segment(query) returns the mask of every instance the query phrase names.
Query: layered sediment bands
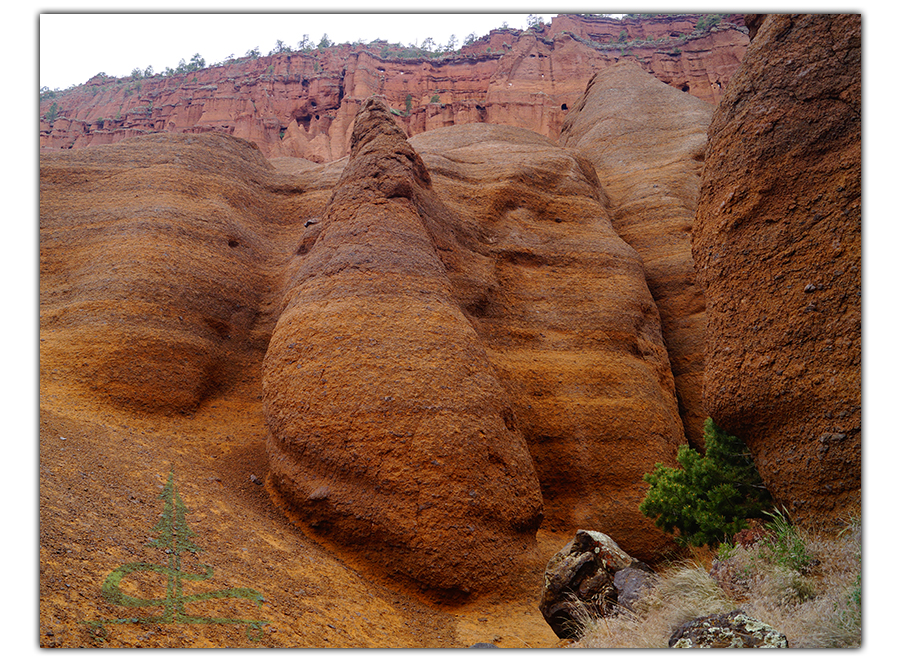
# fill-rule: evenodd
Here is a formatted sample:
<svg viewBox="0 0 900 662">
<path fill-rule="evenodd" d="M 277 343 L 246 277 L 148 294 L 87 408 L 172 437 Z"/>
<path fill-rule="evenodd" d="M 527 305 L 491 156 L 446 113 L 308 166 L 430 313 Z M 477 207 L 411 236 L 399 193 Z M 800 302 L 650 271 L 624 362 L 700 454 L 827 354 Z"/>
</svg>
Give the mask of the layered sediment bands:
<svg viewBox="0 0 900 662">
<path fill-rule="evenodd" d="M 221 135 L 187 136 L 163 134 L 107 146 L 41 156 L 40 179 L 41 372 L 76 381 L 122 405 L 150 410 L 191 411 L 209 393 L 230 384 L 248 361 L 264 352 L 272 325 L 270 275 L 280 228 L 289 223 L 304 198 L 300 187 L 281 177 L 249 143 Z"/>
<path fill-rule="evenodd" d="M 860 486 L 861 364 L 861 21 L 859 15 L 768 15 L 757 30 L 742 68 L 733 80 L 711 123 L 693 249 L 707 303 L 708 331 L 705 396 L 711 414 L 719 424 L 748 442 L 767 488 L 799 518 L 828 519 L 858 499 Z"/>
<path fill-rule="evenodd" d="M 410 578 L 425 588 L 453 595 L 482 592 L 510 572 L 533 549 L 542 511 L 540 488 L 516 415 L 476 332 L 454 298 L 450 280 L 415 200 L 429 195 L 430 175 L 381 102 L 368 101 L 357 117 L 350 160 L 321 221 L 321 232 L 288 283 L 284 310 L 275 329 L 264 363 L 263 395 L 270 436 L 268 451 L 274 489 L 308 522 L 341 545 L 354 549 L 389 573 Z"/>
<path fill-rule="evenodd" d="M 221 132 L 255 142 L 266 157 L 300 157 L 323 163 L 347 156 L 354 118 L 365 99 L 378 95 L 393 109 L 395 121 L 410 135 L 452 125 L 484 122 L 524 127 L 556 140 L 568 111 L 581 95 L 593 72 L 629 60 L 666 83 L 713 105 L 719 101 L 749 42 L 739 17 L 727 15 L 718 25 L 698 30 L 699 14 L 621 20 L 579 15 L 556 16 L 551 23 L 528 30 L 498 29 L 453 53 L 432 57 L 420 51 L 416 57 L 382 42 L 273 54 L 267 57 L 233 59 L 193 72 L 120 79 L 99 75 L 74 89 L 44 95 L 41 101 L 40 145 L 47 149 L 65 149 L 113 143 L 131 137 L 158 132 L 194 133 Z"/>
<path fill-rule="evenodd" d="M 657 310 L 648 290 L 638 255 L 615 234 L 605 208 L 605 198 L 589 161 L 528 130 L 501 126 L 477 125 L 436 130 L 409 139 L 428 167 L 443 208 L 423 209 L 453 284 L 453 290 L 484 345 L 511 402 L 540 479 L 547 527 L 566 530 L 589 524 L 611 533 L 629 553 L 656 560 L 669 549 L 670 541 L 637 511 L 646 489 L 641 477 L 658 462 L 673 463 L 677 447 L 684 439 Z M 441 214 L 457 217 L 454 225 L 441 231 Z"/>
<path fill-rule="evenodd" d="M 691 230 L 697 206 L 707 130 L 713 107 L 662 83 L 632 63 L 623 62 L 598 72 L 591 80 L 581 100 L 576 104 L 563 127 L 560 143 L 585 155 L 593 164 L 610 204 L 610 213 L 615 230 L 641 257 L 650 290 L 658 307 L 687 438 L 694 445 L 702 447 L 705 412 L 702 399 L 704 366 L 705 305 L 701 286 L 696 281 L 691 246 Z"/>
</svg>

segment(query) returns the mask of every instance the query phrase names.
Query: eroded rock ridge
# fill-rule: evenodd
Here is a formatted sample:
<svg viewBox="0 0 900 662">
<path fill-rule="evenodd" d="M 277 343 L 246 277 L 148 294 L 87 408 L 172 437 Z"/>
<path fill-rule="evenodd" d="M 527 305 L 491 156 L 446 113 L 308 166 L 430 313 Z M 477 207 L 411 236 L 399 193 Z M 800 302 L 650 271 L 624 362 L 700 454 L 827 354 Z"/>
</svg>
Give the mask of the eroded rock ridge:
<svg viewBox="0 0 900 662">
<path fill-rule="evenodd" d="M 755 40 L 718 109 L 624 61 L 598 70 L 559 125 L 562 147 L 542 130 L 478 121 L 413 131 L 383 93 L 358 99 L 342 127 L 347 157 L 323 163 L 270 152 L 224 132 L 162 132 L 79 149 L 41 152 L 40 213 L 41 383 L 65 380 L 67 397 L 83 396 L 93 412 L 130 411 L 187 420 L 216 394 L 239 391 L 266 412 L 257 452 L 268 459 L 267 493 L 303 527 L 369 567 L 454 598 L 493 591 L 522 567 L 544 566 L 536 554 L 539 529 L 559 533 L 588 528 L 609 534 L 627 554 L 652 563 L 672 549 L 672 542 L 637 511 L 648 485 L 641 478 L 659 462 L 674 466 L 676 450 L 707 414 L 748 443 L 772 495 L 798 516 L 837 518 L 858 496 L 860 481 L 860 17 L 781 15 L 753 21 Z M 547 32 L 523 36 L 509 51 L 534 47 L 536 68 Z"/>
</svg>

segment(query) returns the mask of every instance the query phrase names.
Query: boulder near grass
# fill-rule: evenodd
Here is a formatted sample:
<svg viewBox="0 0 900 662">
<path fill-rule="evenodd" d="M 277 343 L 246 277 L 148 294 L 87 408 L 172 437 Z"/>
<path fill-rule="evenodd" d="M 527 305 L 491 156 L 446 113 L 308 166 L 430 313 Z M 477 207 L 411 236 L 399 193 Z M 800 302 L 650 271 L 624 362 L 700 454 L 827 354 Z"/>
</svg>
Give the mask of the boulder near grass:
<svg viewBox="0 0 900 662">
<path fill-rule="evenodd" d="M 652 570 L 643 563 L 627 554 L 607 535 L 594 531 L 579 530 L 568 544 L 550 559 L 545 570 L 540 605 L 541 614 L 559 637 L 577 639 L 582 632 L 578 622 L 588 615 L 601 618 L 613 615 L 618 611 L 620 589 L 628 595 L 629 603 L 639 599 L 638 595 L 653 585 Z"/>
<path fill-rule="evenodd" d="M 793 535 L 803 540 L 805 552 L 816 561 L 800 572 L 784 564 L 783 557 L 772 553 L 772 547 L 777 545 L 777 534 L 758 538 L 748 545 L 721 546 L 709 569 L 698 562 L 677 563 L 659 568 L 657 581 L 632 608 L 601 620 L 585 611 L 580 622 L 580 638 L 572 646 L 582 648 L 667 648 L 673 634 L 691 620 L 739 610 L 747 616 L 767 624 L 785 636 L 791 648 L 857 648 L 862 640 L 861 527 L 859 516 L 850 518 L 843 530 L 805 529 L 793 525 Z"/>
</svg>

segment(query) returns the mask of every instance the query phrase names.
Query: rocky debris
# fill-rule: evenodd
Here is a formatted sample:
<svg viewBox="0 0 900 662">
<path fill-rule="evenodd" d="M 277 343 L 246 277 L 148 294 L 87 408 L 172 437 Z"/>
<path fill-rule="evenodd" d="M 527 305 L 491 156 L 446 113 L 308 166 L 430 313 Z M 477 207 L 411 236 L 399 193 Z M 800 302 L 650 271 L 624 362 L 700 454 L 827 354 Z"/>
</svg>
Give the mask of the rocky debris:
<svg viewBox="0 0 900 662">
<path fill-rule="evenodd" d="M 382 45 L 340 45 L 311 52 L 284 53 L 255 58 L 239 58 L 193 72 L 133 80 L 98 76 L 79 87 L 41 100 L 40 147 L 50 150 L 102 145 L 157 132 L 193 133 L 220 132 L 255 142 L 267 157 L 301 157 L 322 163 L 349 155 L 351 134 L 356 113 L 366 99 L 377 94 L 389 105 L 397 122 L 409 136 L 451 125 L 485 122 L 525 127 L 555 140 L 568 111 L 582 93 L 593 72 L 624 60 L 632 61 L 677 90 L 684 90 L 712 105 L 720 99 L 731 76 L 737 69 L 749 41 L 736 16 L 704 33 L 693 33 L 700 15 L 620 21 L 563 14 L 541 30 L 497 30 L 452 55 L 435 58 L 392 57 Z M 621 30 L 627 31 L 627 41 L 621 41 Z"/>
<path fill-rule="evenodd" d="M 702 400 L 704 362 L 705 304 L 702 289 L 697 282 L 691 251 L 691 232 L 700 186 L 700 175 L 713 106 L 662 83 L 632 62 L 621 62 L 595 73 L 580 101 L 573 107 L 562 128 L 560 143 L 585 155 L 594 166 L 609 203 L 613 226 L 621 237 L 640 254 L 649 286 L 660 315 L 687 439 L 696 447 L 703 448 L 703 425 L 707 416 Z"/>
<path fill-rule="evenodd" d="M 797 520 L 833 521 L 860 499 L 861 475 L 861 19 L 856 14 L 766 15 L 711 122 L 692 250 L 707 303 L 707 345 L 704 398 L 710 415 L 718 424 L 747 443 L 766 486 Z"/>
<path fill-rule="evenodd" d="M 734 558 L 725 559 L 717 557 L 710 566 L 709 575 L 724 592 L 731 598 L 738 601 L 746 599 L 749 594 L 752 576 L 743 564 L 736 562 Z"/>
<path fill-rule="evenodd" d="M 622 569 L 615 573 L 613 582 L 617 592 L 617 603 L 619 607 L 626 610 L 633 611 L 636 605 L 649 591 L 656 584 L 656 574 L 650 570 L 641 566 L 634 565 Z"/>
<path fill-rule="evenodd" d="M 568 544 L 550 559 L 546 567 L 540 605 L 541 614 L 559 638 L 579 639 L 579 621 L 586 613 L 593 617 L 604 617 L 615 613 L 619 602 L 619 586 L 624 591 L 623 607 L 630 608 L 643 591 L 652 586 L 652 571 L 643 563 L 625 553 L 610 537 L 600 532 L 579 530 Z"/>
<path fill-rule="evenodd" d="M 673 634 L 668 643 L 670 648 L 789 648 L 787 638 L 769 625 L 747 615 L 738 610 L 723 614 L 716 614 L 695 619 L 679 627 Z"/>
<path fill-rule="evenodd" d="M 732 541 L 735 546 L 739 545 L 747 548 L 761 541 L 768 540 L 774 538 L 774 534 L 766 527 L 764 523 L 757 520 L 750 520 L 749 527 L 735 533 Z"/>
</svg>

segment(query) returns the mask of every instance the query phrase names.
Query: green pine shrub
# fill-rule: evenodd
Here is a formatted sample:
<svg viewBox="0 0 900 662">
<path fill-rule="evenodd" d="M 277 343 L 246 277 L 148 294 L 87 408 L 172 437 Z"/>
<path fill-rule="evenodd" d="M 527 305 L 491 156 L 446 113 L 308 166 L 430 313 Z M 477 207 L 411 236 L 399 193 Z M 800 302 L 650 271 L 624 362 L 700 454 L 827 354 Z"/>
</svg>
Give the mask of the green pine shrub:
<svg viewBox="0 0 900 662">
<path fill-rule="evenodd" d="M 654 472 L 645 474 L 644 479 L 651 486 L 639 508 L 641 513 L 655 520 L 655 525 L 669 533 L 677 533 L 676 540 L 682 546 L 717 545 L 730 539 L 733 535 L 747 526 L 747 520 L 753 518 L 768 519 L 765 511 L 772 508 L 771 496 L 763 484 L 747 446 L 738 438 L 728 434 L 711 420 L 707 418 L 704 429 L 705 451 L 704 456 L 685 444 L 680 447 L 676 458 L 681 468 L 667 467 L 657 462 Z"/>
</svg>

